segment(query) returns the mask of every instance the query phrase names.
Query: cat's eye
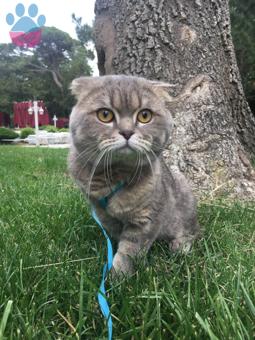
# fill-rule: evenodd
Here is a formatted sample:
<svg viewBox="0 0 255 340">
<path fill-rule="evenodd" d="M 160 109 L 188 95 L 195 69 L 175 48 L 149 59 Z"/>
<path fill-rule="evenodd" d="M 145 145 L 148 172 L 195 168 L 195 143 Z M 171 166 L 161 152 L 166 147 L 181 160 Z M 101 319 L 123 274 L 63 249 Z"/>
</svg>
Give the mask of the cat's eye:
<svg viewBox="0 0 255 340">
<path fill-rule="evenodd" d="M 109 123 L 113 121 L 114 117 L 114 115 L 112 111 L 108 109 L 102 108 L 104 109 L 99 109 L 97 112 L 97 116 L 100 121 L 104 123 Z"/>
<path fill-rule="evenodd" d="M 150 122 L 152 119 L 153 115 L 151 111 L 147 109 L 143 109 L 145 110 L 142 110 L 138 113 L 137 118 L 138 122 L 145 124 Z"/>
</svg>

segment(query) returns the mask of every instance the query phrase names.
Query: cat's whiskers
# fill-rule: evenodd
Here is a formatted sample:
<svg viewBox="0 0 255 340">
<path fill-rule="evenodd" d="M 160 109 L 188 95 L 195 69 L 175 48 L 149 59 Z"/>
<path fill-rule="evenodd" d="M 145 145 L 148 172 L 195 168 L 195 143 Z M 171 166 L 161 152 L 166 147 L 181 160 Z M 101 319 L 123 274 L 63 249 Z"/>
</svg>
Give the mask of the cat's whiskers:
<svg viewBox="0 0 255 340">
<path fill-rule="evenodd" d="M 106 153 L 106 157 L 104 157 L 103 167 L 104 173 L 104 178 L 107 186 L 109 186 L 107 175 L 107 159 L 108 153 Z"/>
<path fill-rule="evenodd" d="M 77 175 L 78 179 L 81 173 L 87 166 L 89 162 L 90 161 L 95 157 L 97 156 L 98 151 L 97 149 L 93 151 L 91 151 L 91 154 L 89 158 L 87 159 L 86 160 L 84 164 L 82 164 L 82 165 L 79 172 L 78 173 Z"/>
<path fill-rule="evenodd" d="M 153 141 L 152 146 L 156 148 L 160 151 L 165 151 L 166 149 L 166 147 L 163 147 L 159 144 L 155 142 L 154 143 Z"/>
<path fill-rule="evenodd" d="M 116 144 L 116 138 L 110 138 L 105 140 L 104 139 L 101 143 L 100 142 L 98 147 L 100 151 L 105 149 L 106 147 L 110 147 L 115 144 Z"/>
<path fill-rule="evenodd" d="M 121 143 L 117 140 L 112 138 L 111 140 L 103 141 L 101 144 L 101 148 L 105 146 L 108 150 L 107 149 L 106 159 L 104 163 L 106 163 L 106 170 L 107 178 L 109 178 L 109 181 L 107 179 L 107 184 L 109 187 L 109 183 L 110 181 L 110 186 L 112 182 L 113 184 L 112 171 L 112 166 L 111 168 L 112 162 L 112 158 L 113 152 L 117 150 L 122 146 L 122 141 Z M 144 152 L 143 147 L 137 144 L 133 145 L 133 150 L 136 151 L 137 156 L 135 168 L 134 173 L 131 179 L 128 184 L 129 186 L 135 179 L 139 180 L 141 175 L 142 169 L 142 156 L 141 156 Z M 138 176 L 139 173 L 139 178 Z"/>
<path fill-rule="evenodd" d="M 152 145 L 151 142 L 143 138 L 139 137 L 138 136 L 137 142 L 138 142 L 137 144 L 142 147 L 147 151 L 149 152 L 151 148 Z"/>
<path fill-rule="evenodd" d="M 110 150 L 110 181 L 113 182 L 112 171 L 112 160 L 113 152 L 114 151 Z"/>
<path fill-rule="evenodd" d="M 78 157 L 85 152 L 87 152 L 87 150 L 91 150 L 90 149 L 95 147 L 96 148 L 98 147 L 98 143 L 95 141 L 92 141 L 84 143 L 84 145 L 82 145 L 83 149 L 83 151 L 78 154 L 78 156 L 76 157 Z"/>
<path fill-rule="evenodd" d="M 89 146 L 91 147 L 86 148 L 77 156 L 75 161 L 84 162 L 82 161 L 87 160 L 87 156 L 89 156 L 89 157 L 88 161 L 90 159 L 90 155 L 95 152 L 97 151 L 97 145 L 93 144 L 95 145 Z"/>
<path fill-rule="evenodd" d="M 149 153 L 153 153 L 152 154 L 155 158 L 155 159 L 157 158 L 155 154 L 151 148 L 151 142 L 148 141 L 142 138 L 138 138 L 138 143 L 136 145 L 146 157 L 150 166 L 152 173 L 153 178 L 155 175 L 154 169 L 153 168 L 152 161 L 151 161 Z"/>
<path fill-rule="evenodd" d="M 112 155 L 113 151 L 110 149 L 108 153 L 109 157 L 108 155 L 108 174 L 110 183 L 113 183 L 112 170 Z"/>
<path fill-rule="evenodd" d="M 158 158 L 154 151 L 152 149 L 149 151 L 154 157 L 156 161 Z"/>
<path fill-rule="evenodd" d="M 78 161 L 76 160 L 80 160 L 80 158 L 81 158 L 87 153 L 88 149 L 92 149 L 97 147 L 95 146 L 94 144 L 92 148 L 92 145 L 90 148 L 86 148 L 76 156 L 75 160 L 72 162 Z"/>
<path fill-rule="evenodd" d="M 111 179 L 109 173 L 109 162 L 110 152 L 112 151 L 108 150 L 107 149 L 106 158 L 105 156 L 106 164 L 106 183 L 110 190 L 111 190 Z M 104 163 L 104 168 L 105 166 L 105 161 Z"/>
<path fill-rule="evenodd" d="M 133 177 L 132 178 L 128 183 L 128 186 L 130 186 L 133 181 L 138 173 L 138 170 L 141 164 L 140 165 L 141 153 L 139 150 L 137 153 L 136 165 Z"/>
<path fill-rule="evenodd" d="M 97 142 L 93 141 L 94 142 L 88 142 L 84 145 L 83 150 L 83 151 L 79 153 L 76 157 L 76 161 L 77 160 L 79 161 L 80 158 L 87 154 L 91 153 L 93 151 L 98 149 L 98 145 Z"/>
<path fill-rule="evenodd" d="M 79 154 L 72 160 L 69 161 L 71 165 L 76 163 L 78 160 L 80 164 L 85 160 L 86 160 L 85 166 L 83 163 L 80 170 L 77 174 L 78 178 L 79 177 L 81 172 L 83 171 L 86 166 L 88 161 L 96 154 L 97 150 L 96 146 L 94 145 L 93 147 L 87 148 L 84 150 Z M 88 160 L 87 158 L 87 155 L 89 149 L 89 154 L 91 155 Z"/>
<path fill-rule="evenodd" d="M 147 151 L 145 151 L 145 154 L 150 166 L 152 172 L 152 176 L 155 177 L 155 174 L 152 164 L 149 154 L 148 155 Z"/>
<path fill-rule="evenodd" d="M 111 169 L 113 151 L 117 150 L 121 146 L 119 142 L 116 138 L 113 138 L 102 141 L 99 145 L 97 149 L 93 151 L 93 147 L 91 151 L 92 153 L 89 158 L 83 166 L 83 169 L 90 159 L 100 150 L 98 155 L 95 160 L 91 171 L 89 180 L 88 184 L 87 195 L 90 195 L 92 181 L 97 168 L 102 159 L 104 158 L 104 162 L 103 167 L 105 180 L 108 187 L 111 188 L 111 183 L 113 182 L 112 175 L 112 167 Z M 144 154 L 150 166 L 152 173 L 153 178 L 154 176 L 154 171 L 151 159 L 149 153 L 151 153 L 155 158 L 157 158 L 155 154 L 151 148 L 151 142 L 148 141 L 142 138 L 137 138 L 136 143 L 132 143 L 133 150 L 136 151 L 137 155 L 136 163 L 134 173 L 131 179 L 128 184 L 130 186 L 133 182 L 137 183 L 140 179 L 142 173 L 143 163 L 143 156 Z M 88 148 L 79 155 L 79 157 L 87 152 Z"/>
<path fill-rule="evenodd" d="M 142 171 L 142 162 L 143 164 L 141 154 L 140 152 L 140 157 L 139 161 L 140 161 L 139 165 L 140 171 L 139 172 L 139 176 L 137 178 L 136 183 L 138 183 L 141 177 Z"/>
<path fill-rule="evenodd" d="M 107 148 L 106 148 L 100 152 L 94 163 L 93 167 L 91 171 L 89 180 L 88 185 L 87 192 L 88 198 L 90 195 L 90 190 L 93 178 L 96 170 L 103 157 L 104 157 L 107 151 Z"/>
</svg>

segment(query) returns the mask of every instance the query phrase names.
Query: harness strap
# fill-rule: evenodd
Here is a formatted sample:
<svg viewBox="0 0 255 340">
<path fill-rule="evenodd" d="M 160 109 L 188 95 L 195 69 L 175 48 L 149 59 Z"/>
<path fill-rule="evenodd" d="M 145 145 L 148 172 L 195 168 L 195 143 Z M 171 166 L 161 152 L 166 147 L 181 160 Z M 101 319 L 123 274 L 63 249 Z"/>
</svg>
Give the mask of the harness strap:
<svg viewBox="0 0 255 340">
<path fill-rule="evenodd" d="M 125 187 L 125 183 L 124 181 L 120 181 L 111 192 L 107 195 L 103 197 L 98 200 L 99 205 L 104 209 L 106 209 L 110 199 L 118 192 L 123 189 L 124 185 Z"/>
</svg>

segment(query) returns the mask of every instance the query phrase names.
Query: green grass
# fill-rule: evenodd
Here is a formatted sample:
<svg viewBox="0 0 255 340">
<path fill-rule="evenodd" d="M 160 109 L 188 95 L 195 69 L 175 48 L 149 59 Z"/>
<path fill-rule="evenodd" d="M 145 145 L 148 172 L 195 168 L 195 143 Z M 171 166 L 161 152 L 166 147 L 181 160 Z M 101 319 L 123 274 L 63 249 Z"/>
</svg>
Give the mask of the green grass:
<svg viewBox="0 0 255 340">
<path fill-rule="evenodd" d="M 66 168 L 67 150 L 42 149 L 0 146 L 0 335 L 0 339 L 107 339 L 107 327 L 98 307 L 96 295 L 101 279 L 101 275 L 106 249 L 106 243 L 98 228 L 90 216 L 90 212 L 81 195 L 68 176 Z M 255 203 L 227 203 L 223 201 L 201 203 L 199 209 L 200 224 L 204 226 L 204 237 L 196 243 L 191 253 L 187 255 L 172 255 L 165 244 L 155 244 L 149 254 L 148 261 L 140 264 L 139 272 L 131 278 L 117 282 L 106 281 L 113 320 L 113 339 L 253 339 L 255 334 L 254 324 L 255 312 L 254 247 Z"/>
</svg>

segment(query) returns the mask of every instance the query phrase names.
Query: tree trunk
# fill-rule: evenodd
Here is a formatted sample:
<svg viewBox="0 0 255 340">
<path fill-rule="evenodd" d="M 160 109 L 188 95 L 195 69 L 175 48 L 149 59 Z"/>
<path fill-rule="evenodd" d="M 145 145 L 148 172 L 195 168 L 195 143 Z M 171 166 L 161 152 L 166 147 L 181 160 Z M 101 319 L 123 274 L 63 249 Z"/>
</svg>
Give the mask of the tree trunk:
<svg viewBox="0 0 255 340">
<path fill-rule="evenodd" d="M 175 165 L 190 178 L 196 191 L 200 196 L 205 194 L 213 196 L 226 193 L 243 198 L 255 198 L 255 175 L 248 156 L 255 152 L 255 120 L 245 99 L 235 56 L 231 35 L 228 0 L 98 0 L 95 6 L 96 17 L 94 30 L 100 75 L 109 74 L 127 74 L 165 81 L 173 84 L 171 94 L 177 98 L 171 107 L 176 123 L 172 141 L 164 154 L 168 165 Z"/>
</svg>

